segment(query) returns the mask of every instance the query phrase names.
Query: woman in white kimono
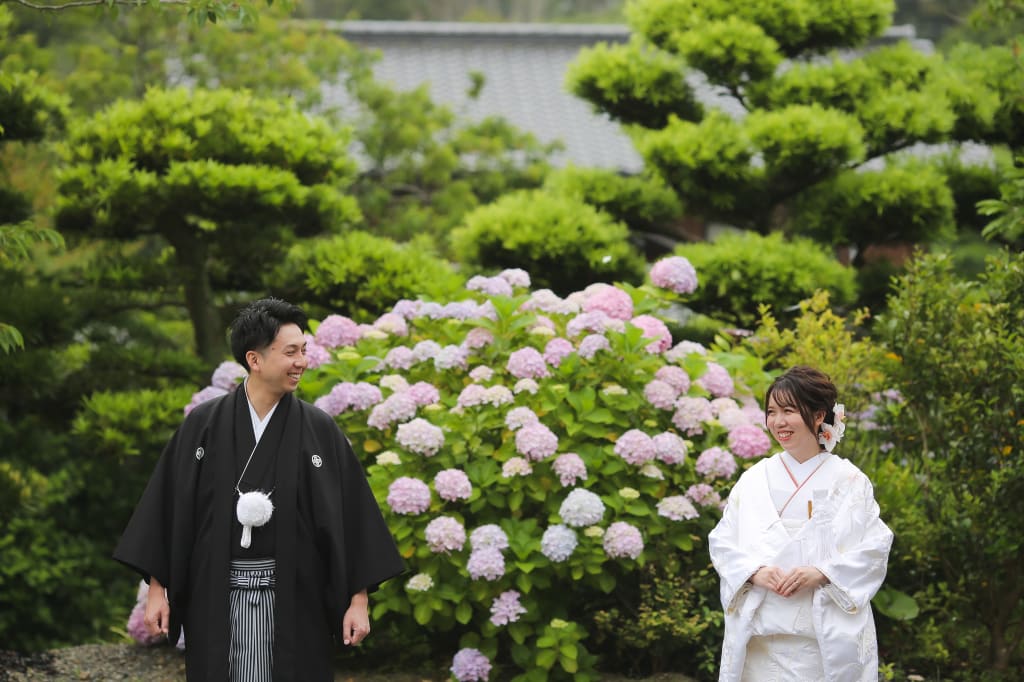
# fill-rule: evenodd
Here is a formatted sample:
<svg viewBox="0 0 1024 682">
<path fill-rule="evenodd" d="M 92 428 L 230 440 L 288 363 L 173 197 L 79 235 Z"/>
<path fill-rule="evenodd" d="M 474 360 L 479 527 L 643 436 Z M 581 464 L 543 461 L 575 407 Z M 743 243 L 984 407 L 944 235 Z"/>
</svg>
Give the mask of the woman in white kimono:
<svg viewBox="0 0 1024 682">
<path fill-rule="evenodd" d="M 871 482 L 855 465 L 831 452 L 843 435 L 843 406 L 836 403 L 837 391 L 827 375 L 810 367 L 794 367 L 775 380 L 766 393 L 766 425 L 784 451 L 756 463 L 739 478 L 731 493 L 721 521 L 709 536 L 710 557 L 721 579 L 721 597 L 725 614 L 725 631 L 720 676 L 720 682 L 816 682 L 859 682 L 878 679 L 877 643 L 870 602 L 884 580 L 893 534 L 880 518 Z"/>
</svg>

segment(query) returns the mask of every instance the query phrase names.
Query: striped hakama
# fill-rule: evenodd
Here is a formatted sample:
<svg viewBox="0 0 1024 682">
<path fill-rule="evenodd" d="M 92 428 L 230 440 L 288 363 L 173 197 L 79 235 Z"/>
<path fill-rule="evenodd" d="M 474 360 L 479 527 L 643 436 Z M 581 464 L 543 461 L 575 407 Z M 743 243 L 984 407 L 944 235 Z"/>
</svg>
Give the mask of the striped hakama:
<svg viewBox="0 0 1024 682">
<path fill-rule="evenodd" d="M 230 653 L 230 682 L 271 682 L 273 675 L 274 607 L 275 559 L 235 559 L 230 562 L 230 618 L 231 630 Z"/>
</svg>

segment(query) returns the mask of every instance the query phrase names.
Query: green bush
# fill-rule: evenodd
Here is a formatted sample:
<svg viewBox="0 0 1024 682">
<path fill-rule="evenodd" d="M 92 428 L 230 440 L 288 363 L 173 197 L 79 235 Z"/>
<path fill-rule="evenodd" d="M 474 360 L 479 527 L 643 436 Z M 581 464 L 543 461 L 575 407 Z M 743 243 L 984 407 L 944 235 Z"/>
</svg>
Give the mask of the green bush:
<svg viewBox="0 0 1024 682">
<path fill-rule="evenodd" d="M 836 305 L 847 305 L 856 299 L 855 272 L 835 260 L 829 248 L 805 239 L 786 240 L 779 232 L 764 236 L 751 232 L 729 232 L 711 242 L 689 244 L 678 247 L 676 253 L 687 258 L 700 275 L 700 285 L 692 297 L 692 306 L 701 312 L 733 325 L 751 329 L 758 317 L 758 306 L 768 303 L 777 313 L 793 307 L 819 289 L 828 291 Z"/>
<path fill-rule="evenodd" d="M 432 247 L 420 240 L 405 244 L 359 231 L 353 231 L 340 236 L 302 242 L 291 248 L 282 264 L 264 279 L 268 291 L 308 308 L 307 313 L 315 316 L 328 312 L 338 312 L 359 320 L 371 320 L 384 312 L 391 301 L 420 296 L 443 297 L 459 289 L 464 282 L 447 262 L 435 255 Z"/>
<path fill-rule="evenodd" d="M 624 176 L 610 170 L 570 166 L 550 174 L 544 183 L 544 189 L 552 193 L 574 197 L 608 214 L 618 221 L 627 225 L 633 230 L 656 230 L 682 213 L 682 207 L 676 195 L 656 176 Z"/>
<path fill-rule="evenodd" d="M 507 195 L 492 204 L 474 210 L 451 235 L 452 249 L 459 261 L 483 269 L 521 268 L 530 271 L 534 286 L 550 288 L 561 295 L 598 281 L 619 280 L 636 283 L 642 279 L 644 263 L 640 255 L 628 241 L 628 229 L 605 214 L 575 198 L 539 191 L 526 191 Z"/>
</svg>

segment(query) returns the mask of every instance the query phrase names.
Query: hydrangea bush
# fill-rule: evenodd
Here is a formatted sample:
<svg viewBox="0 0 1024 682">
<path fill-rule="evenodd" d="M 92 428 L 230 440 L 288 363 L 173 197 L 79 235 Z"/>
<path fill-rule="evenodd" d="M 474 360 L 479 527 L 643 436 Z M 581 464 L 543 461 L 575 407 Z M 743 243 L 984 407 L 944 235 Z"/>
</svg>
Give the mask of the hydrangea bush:
<svg viewBox="0 0 1024 682">
<path fill-rule="evenodd" d="M 310 366 L 299 391 L 335 418 L 364 460 L 371 484 L 410 571 L 374 594 L 372 616 L 437 635 L 437 642 L 461 641 L 449 668 L 457 681 L 484 680 L 494 671 L 520 672 L 520 679 L 592 679 L 599 660 L 591 631 L 594 612 L 635 586 L 642 566 L 672 554 L 694 557 L 693 566 L 707 568 L 706 533 L 718 519 L 724 491 L 748 461 L 768 453 L 770 445 L 757 399 L 768 380 L 759 360 L 748 354 L 671 338 L 659 312 L 695 291 L 698 277 L 687 260 L 677 256 L 655 263 L 648 283 L 638 287 L 597 284 L 563 298 L 548 290 L 531 291 L 529 274 L 517 269 L 469 280 L 463 300 L 447 302 L 401 300 L 373 324 L 361 324 L 334 314 L 322 320 L 308 337 Z M 222 367 L 217 375 L 222 387 L 235 376 Z"/>
</svg>

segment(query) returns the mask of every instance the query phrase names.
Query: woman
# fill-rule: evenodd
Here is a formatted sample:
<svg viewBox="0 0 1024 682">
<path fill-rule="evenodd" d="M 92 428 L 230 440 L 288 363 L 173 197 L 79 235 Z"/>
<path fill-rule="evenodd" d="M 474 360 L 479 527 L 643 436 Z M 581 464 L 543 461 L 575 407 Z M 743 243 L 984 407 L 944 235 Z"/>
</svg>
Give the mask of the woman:
<svg viewBox="0 0 1024 682">
<path fill-rule="evenodd" d="M 837 391 L 827 375 L 813 368 L 796 366 L 777 378 L 768 389 L 765 403 L 767 428 L 784 451 L 756 463 L 741 476 L 731 492 L 721 521 L 709 536 L 710 555 L 720 578 L 726 629 L 719 680 L 751 682 L 827 680 L 831 682 L 878 680 L 877 646 L 870 601 L 883 582 L 893 532 L 881 521 L 870 481 L 855 465 L 831 452 L 843 436 L 843 406 L 836 403 Z"/>
</svg>

